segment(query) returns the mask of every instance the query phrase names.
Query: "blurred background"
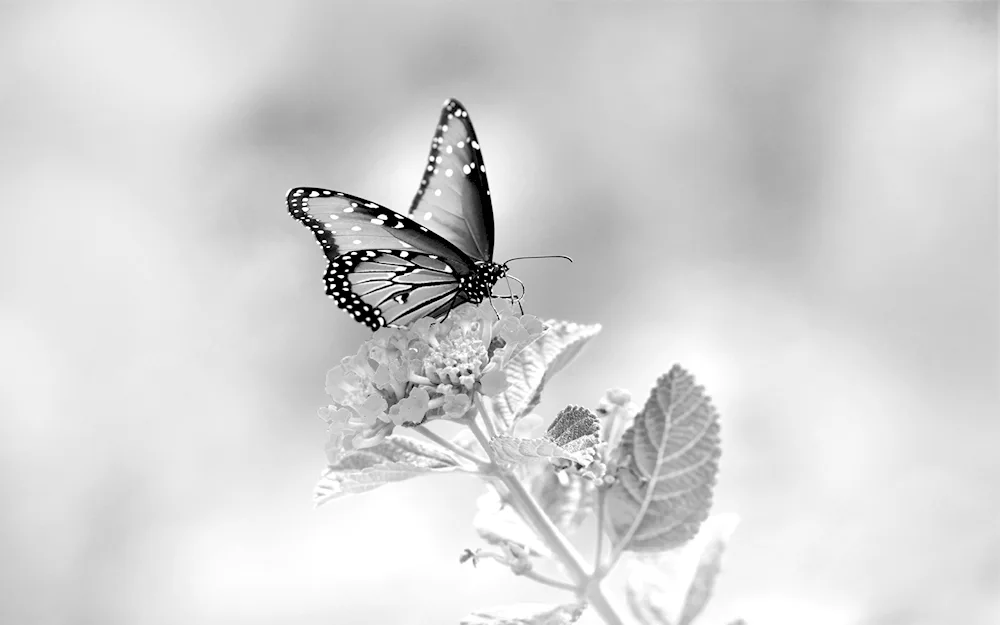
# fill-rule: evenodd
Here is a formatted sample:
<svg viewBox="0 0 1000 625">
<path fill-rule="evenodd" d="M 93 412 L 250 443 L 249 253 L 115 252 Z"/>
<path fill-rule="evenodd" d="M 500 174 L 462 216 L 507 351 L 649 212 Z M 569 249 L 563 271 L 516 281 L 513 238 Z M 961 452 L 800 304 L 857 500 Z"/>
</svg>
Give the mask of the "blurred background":
<svg viewBox="0 0 1000 625">
<path fill-rule="evenodd" d="M 577 262 L 523 261 L 515 272 L 527 285 L 529 313 L 603 325 L 605 330 L 552 385 L 539 411 L 549 418 L 568 402 L 594 405 L 603 388 L 626 387 L 642 402 L 657 376 L 679 361 L 706 385 L 722 415 L 724 451 L 714 510 L 742 515 L 705 625 L 743 616 L 753 625 L 1000 623 L 1000 403 L 998 399 L 997 4 L 520 4 L 499 9 L 482 3 L 2 3 L 0 15 L 0 622 L 43 624 L 454 623 L 473 609 L 504 603 L 569 599 L 488 562 L 475 570 L 456 562 L 462 549 L 479 545 L 471 524 L 480 485 L 465 475 L 427 478 L 312 509 L 311 490 L 324 462 L 324 373 L 368 335 L 323 296 L 324 259 L 308 232 L 288 217 L 282 197 L 290 186 L 314 185 L 344 190 L 404 211 L 416 188 L 442 100 L 459 97 L 472 114 L 488 165 L 496 212 L 498 260 L 528 254 L 570 254 Z"/>
</svg>

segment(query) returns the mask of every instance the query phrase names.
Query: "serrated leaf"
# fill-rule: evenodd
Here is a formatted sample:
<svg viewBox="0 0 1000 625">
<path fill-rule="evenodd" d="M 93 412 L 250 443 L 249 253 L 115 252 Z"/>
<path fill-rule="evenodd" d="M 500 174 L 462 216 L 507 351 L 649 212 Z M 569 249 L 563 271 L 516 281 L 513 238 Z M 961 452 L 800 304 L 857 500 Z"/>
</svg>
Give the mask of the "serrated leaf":
<svg viewBox="0 0 1000 625">
<path fill-rule="evenodd" d="M 738 517 L 732 513 L 710 516 L 702 526 L 696 537 L 681 549 L 653 554 L 638 554 L 627 557 L 623 562 L 628 572 L 625 593 L 629 607 L 638 620 L 647 625 L 661 625 L 665 624 L 690 625 L 707 604 L 719 570 L 722 552 L 738 521 Z"/>
<path fill-rule="evenodd" d="M 517 605 L 496 607 L 475 612 L 462 619 L 462 625 L 571 625 L 579 620 L 587 605 L 579 603 L 560 605 L 526 603 Z"/>
<path fill-rule="evenodd" d="M 712 490 L 717 473 L 720 451 L 717 413 L 702 388 L 696 385 L 693 377 L 676 364 L 668 373 L 659 379 L 643 409 L 623 437 L 619 456 L 623 461 L 615 472 L 616 481 L 608 491 L 606 526 L 617 548 L 639 552 L 662 551 L 681 545 L 695 535 L 711 506 Z"/>
<path fill-rule="evenodd" d="M 655 571 L 639 569 L 632 572 L 626 583 L 626 602 L 633 615 L 642 625 L 672 625 L 671 615 L 668 608 L 671 603 L 670 594 L 656 575 Z"/>
<path fill-rule="evenodd" d="M 589 465 L 593 454 L 587 449 L 575 452 L 567 450 L 545 437 L 530 439 L 501 435 L 490 440 L 490 444 L 499 460 L 510 463 L 519 464 L 540 460 L 563 459 L 584 465 Z"/>
<path fill-rule="evenodd" d="M 600 331 L 601 325 L 583 325 L 564 321 L 546 320 L 547 332 L 511 359 L 504 369 L 510 386 L 498 396 L 485 398 L 497 419 L 500 432 L 510 434 L 516 422 L 535 407 L 540 399 L 540 393 L 552 376 L 567 365 L 579 352 L 588 341 Z"/>
<path fill-rule="evenodd" d="M 559 413 L 547 429 L 545 437 L 564 449 L 575 452 L 594 447 L 600 442 L 600 423 L 596 416 L 585 408 L 578 406 L 568 406 Z"/>
<path fill-rule="evenodd" d="M 545 513 L 562 532 L 569 533 L 577 529 L 580 525 L 594 509 L 596 485 L 593 480 L 587 479 L 576 473 L 556 469 L 549 465 L 541 474 L 536 477 L 532 486 L 532 491 Z"/>
<path fill-rule="evenodd" d="M 336 463 L 328 465 L 314 491 L 314 504 L 318 506 L 326 502 L 346 495 L 363 493 L 389 483 L 406 480 L 423 474 L 453 471 L 459 464 L 458 460 L 449 453 L 407 437 L 394 437 L 385 440 L 372 447 L 349 452 Z"/>
<path fill-rule="evenodd" d="M 509 544 L 518 545 L 531 555 L 546 557 L 551 557 L 551 552 L 538 538 L 534 531 L 525 524 L 512 507 L 503 505 L 501 500 L 495 491 L 489 490 L 477 500 L 477 512 L 473 520 L 474 527 L 481 538 L 489 544 L 502 547 Z"/>
<path fill-rule="evenodd" d="M 589 466 L 596 456 L 595 446 L 600 443 L 599 429 L 600 425 L 596 416 L 584 407 L 570 406 L 560 412 L 541 438 L 526 438 L 504 435 L 500 435 L 491 439 L 490 444 L 499 459 L 503 461 L 518 464 L 541 459 L 562 459 L 570 461 L 581 467 Z"/>
<path fill-rule="evenodd" d="M 711 596 L 716 580 L 721 569 L 722 558 L 729 540 L 739 521 L 738 515 L 729 514 L 710 517 L 703 526 L 697 537 L 701 553 L 689 586 L 677 625 L 690 625 L 703 610 Z"/>
</svg>

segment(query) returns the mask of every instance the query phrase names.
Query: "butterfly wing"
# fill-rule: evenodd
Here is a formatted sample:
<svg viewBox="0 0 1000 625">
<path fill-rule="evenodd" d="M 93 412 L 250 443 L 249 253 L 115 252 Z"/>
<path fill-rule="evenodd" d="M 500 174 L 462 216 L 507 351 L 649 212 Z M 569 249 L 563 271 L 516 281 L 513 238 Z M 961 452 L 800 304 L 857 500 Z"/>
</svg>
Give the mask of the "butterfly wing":
<svg viewBox="0 0 1000 625">
<path fill-rule="evenodd" d="M 423 178 L 409 210 L 411 217 L 420 223 L 425 224 L 474 259 L 492 262 L 494 239 L 494 226 L 491 199 L 479 143 L 466 109 L 455 99 L 446 101 L 433 139 Z"/>
<path fill-rule="evenodd" d="M 325 278 L 327 294 L 358 321 L 376 329 L 384 325 L 406 325 L 424 316 L 439 317 L 467 299 L 461 288 L 460 279 L 473 273 L 474 262 L 455 246 L 425 227 L 376 203 L 343 193 L 317 188 L 304 187 L 291 189 L 285 197 L 290 214 L 311 230 L 329 260 Z"/>
</svg>

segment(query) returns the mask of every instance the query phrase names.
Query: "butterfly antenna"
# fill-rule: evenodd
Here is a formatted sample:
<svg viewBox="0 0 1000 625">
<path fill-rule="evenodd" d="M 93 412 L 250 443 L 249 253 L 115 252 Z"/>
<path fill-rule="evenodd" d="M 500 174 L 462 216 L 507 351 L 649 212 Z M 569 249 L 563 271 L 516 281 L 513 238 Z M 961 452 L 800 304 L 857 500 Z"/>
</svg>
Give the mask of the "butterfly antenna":
<svg viewBox="0 0 1000 625">
<path fill-rule="evenodd" d="M 565 259 L 572 263 L 574 261 L 571 257 L 564 255 L 538 255 L 536 256 L 525 256 L 512 258 L 507 260 L 504 264 L 505 268 L 509 262 L 516 260 L 527 259 L 535 259 L 558 258 Z"/>
<path fill-rule="evenodd" d="M 513 280 L 521 286 L 522 292 L 520 295 L 515 298 L 518 302 L 522 299 L 526 293 L 526 288 L 523 282 L 514 276 L 505 276 L 508 281 L 508 286 L 511 291 L 510 287 L 509 280 Z"/>
</svg>

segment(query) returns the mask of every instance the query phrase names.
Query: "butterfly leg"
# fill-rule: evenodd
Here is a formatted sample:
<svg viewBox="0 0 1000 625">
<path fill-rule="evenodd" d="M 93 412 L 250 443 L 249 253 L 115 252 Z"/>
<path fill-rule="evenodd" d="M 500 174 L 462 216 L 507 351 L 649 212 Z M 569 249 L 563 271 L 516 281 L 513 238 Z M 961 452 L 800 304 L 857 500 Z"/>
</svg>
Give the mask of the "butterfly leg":
<svg viewBox="0 0 1000 625">
<path fill-rule="evenodd" d="M 518 296 L 514 297 L 512 294 L 512 302 L 516 301 L 517 305 L 518 305 L 520 314 L 523 316 L 524 312 L 523 306 L 521 302 L 525 294 L 525 291 L 523 283 L 515 278 L 514 279 L 522 286 L 522 293 Z M 512 293 L 513 289 L 510 283 L 511 276 L 505 276 L 508 284 L 509 291 Z"/>
<path fill-rule="evenodd" d="M 496 308 L 493 304 L 493 297 L 494 296 L 490 295 L 489 300 L 491 307 L 496 315 L 498 320 L 500 317 L 500 315 Z M 498 299 L 500 298 L 499 296 Z"/>
</svg>

